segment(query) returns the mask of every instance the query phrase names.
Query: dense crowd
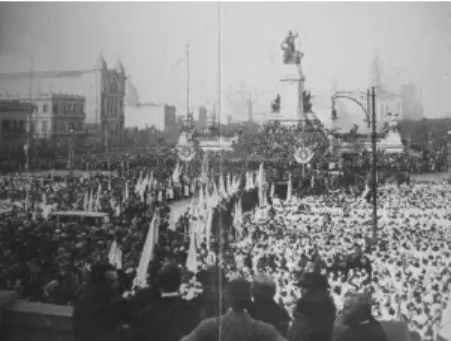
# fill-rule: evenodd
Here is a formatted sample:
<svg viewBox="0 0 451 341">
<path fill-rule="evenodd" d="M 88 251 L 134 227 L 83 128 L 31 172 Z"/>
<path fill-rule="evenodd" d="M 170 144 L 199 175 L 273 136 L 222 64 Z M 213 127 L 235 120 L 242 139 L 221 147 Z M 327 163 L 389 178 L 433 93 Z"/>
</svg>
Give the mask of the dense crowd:
<svg viewBox="0 0 451 341">
<path fill-rule="evenodd" d="M 40 177 L 12 175 L 24 161 L 20 158 L 3 161 L 0 167 L 9 174 L 0 179 L 0 289 L 15 290 L 23 300 L 74 306 L 74 323 L 77 340 L 108 340 L 118 335 L 128 340 L 147 340 L 158 334 L 160 340 L 204 340 L 211 321 L 204 319 L 224 313 L 232 325 L 241 325 L 242 316 L 227 314 L 227 306 L 236 312 L 247 311 L 252 319 L 268 322 L 273 328 L 256 323 L 265 337 L 249 339 L 249 330 L 244 327 L 228 335 L 235 340 L 303 340 L 299 319 L 306 312 L 301 303 L 314 291 L 313 305 L 321 301 L 325 322 L 331 322 L 330 329 L 312 326 L 312 340 L 330 340 L 332 333 L 337 341 L 362 340 L 358 338 L 340 338 L 332 329 L 337 315 L 347 316 L 348 300 L 365 307 L 364 321 L 396 320 L 406 322 L 410 331 L 425 341 L 435 341 L 451 289 L 451 215 L 446 211 L 451 203 L 451 186 L 445 183 L 422 184 L 399 181 L 398 174 L 440 169 L 438 156 L 415 158 L 405 154 L 378 153 L 378 218 L 377 241 L 372 240 L 371 208 L 366 185 L 371 164 L 371 155 L 363 153 L 336 159 L 329 154 L 324 134 L 314 129 L 305 134 L 306 144 L 315 146 L 316 153 L 308 167 L 300 167 L 293 158 L 298 130 L 279 126 L 269 126 L 257 134 L 240 134 L 233 151 L 207 155 L 199 151 L 190 164 L 177 163 L 177 152 L 166 144 L 136 153 L 115 153 L 103 158 L 87 153 L 75 160 L 85 174 L 55 174 L 52 170 Z M 149 235 L 153 228 L 157 231 L 146 272 L 145 283 L 137 281 L 141 262 L 148 249 Z M 266 186 L 260 187 L 256 178 L 249 186 L 249 171 L 255 172 L 264 163 Z M 332 191 L 326 184 L 329 170 L 340 174 L 340 185 Z M 232 192 L 229 178 L 224 182 L 223 174 L 238 179 L 238 187 Z M 79 212 L 66 219 L 50 213 L 61 212 Z M 94 216 L 92 212 L 105 212 L 105 219 Z M 398 180 L 393 186 L 387 178 L 395 176 Z M 41 162 L 39 169 L 54 168 Z M 265 200 L 258 196 L 262 189 Z"/>
<path fill-rule="evenodd" d="M 234 221 L 231 202 L 237 199 L 236 194 L 224 201 L 217 210 L 213 224 L 226 232 L 220 237 L 215 228 L 209 244 L 204 239 L 197 249 L 197 277 L 186 267 L 190 244 L 189 231 L 193 213 L 188 209 L 179 220 L 174 217 L 165 199 L 170 199 L 169 188 L 173 191 L 170 181 L 160 184 L 145 196 L 156 198 L 151 202 L 136 195 L 134 186 L 138 176 L 129 178 L 128 198 L 124 199 L 124 178 L 96 175 L 85 179 L 67 178 L 63 181 L 37 180 L 31 181 L 4 179 L 1 184 L 2 193 L 6 193 L 13 210 L 3 213 L 0 230 L 1 256 L 0 287 L 15 290 L 24 298 L 35 301 L 67 305 L 76 303 L 76 298 L 89 282 L 90 269 L 95 264 L 107 260 L 112 242 L 119 244 L 123 255 L 119 273 L 121 293 L 128 292 L 130 302 L 136 302 L 132 284 L 152 216 L 160 215 L 159 239 L 155 249 L 155 257 L 149 268 L 151 289 L 155 290 L 158 268 L 166 261 L 176 262 L 182 269 L 183 282 L 180 289 L 184 297 L 203 306 L 205 296 L 219 295 L 204 277 L 210 266 L 220 263 L 225 273 L 224 284 L 228 279 L 238 276 L 251 280 L 258 272 L 270 275 L 276 282 L 275 301 L 289 313 L 290 319 L 301 295 L 297 280 L 304 273 L 311 271 L 320 273 L 327 277 L 331 295 L 338 310 L 342 311 L 345 295 L 351 291 L 372 293 L 374 317 L 384 320 L 402 319 L 425 340 L 432 340 L 436 333 L 450 288 L 450 219 L 447 209 L 451 201 L 450 186 L 445 184 L 417 184 L 401 186 L 384 186 L 379 191 L 379 216 L 378 244 L 370 244 L 371 224 L 371 208 L 367 201 L 352 194 L 344 192 L 299 198 L 286 202 L 274 197 L 271 205 L 245 213 L 241 223 Z M 110 221 L 106 223 L 95 221 L 69 222 L 47 219 L 41 216 L 46 205 L 58 210 L 83 210 L 86 193 L 99 190 L 101 194 L 96 200 L 97 210 L 109 213 Z M 246 196 L 257 205 L 256 196 Z M 185 193 L 178 189 L 176 195 L 183 197 Z"/>
</svg>

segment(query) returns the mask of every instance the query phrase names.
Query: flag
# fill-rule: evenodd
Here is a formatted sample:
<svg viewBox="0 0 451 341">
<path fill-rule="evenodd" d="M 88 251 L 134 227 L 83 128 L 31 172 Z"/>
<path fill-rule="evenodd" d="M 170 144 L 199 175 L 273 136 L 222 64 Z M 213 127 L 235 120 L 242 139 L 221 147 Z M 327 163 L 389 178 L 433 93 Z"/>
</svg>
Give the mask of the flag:
<svg viewBox="0 0 451 341">
<path fill-rule="evenodd" d="M 219 195 L 223 198 L 227 196 L 227 195 L 224 185 L 224 179 L 222 174 L 221 172 L 219 179 Z"/>
<path fill-rule="evenodd" d="M 89 211 L 89 196 L 88 191 L 85 191 L 84 196 L 83 204 L 83 208 L 85 212 Z"/>
<path fill-rule="evenodd" d="M 206 224 L 205 229 L 206 227 L 206 235 L 207 245 L 207 249 L 210 250 L 210 244 L 211 234 L 213 219 L 213 209 L 211 208 L 208 209 Z"/>
<path fill-rule="evenodd" d="M 117 244 L 116 240 L 114 240 L 111 245 L 110 248 L 108 255 L 108 259 L 110 264 L 114 266 L 116 266 L 116 255 L 118 247 Z"/>
<path fill-rule="evenodd" d="M 442 315 L 442 319 L 440 324 L 438 333 L 439 337 L 440 337 L 447 341 L 451 341 L 451 292 L 450 292 L 446 309 L 443 311 Z"/>
<path fill-rule="evenodd" d="M 94 199 L 93 188 L 91 187 L 90 195 L 89 200 L 89 204 L 88 211 L 90 212 L 94 211 L 94 203 L 95 205 Z"/>
<path fill-rule="evenodd" d="M 127 201 L 129 198 L 129 185 L 127 180 L 125 184 L 124 200 Z"/>
<path fill-rule="evenodd" d="M 174 170 L 172 177 L 172 181 L 175 183 L 181 182 L 180 181 L 180 174 L 181 174 L 180 170 L 180 166 L 179 162 L 177 162 L 176 167 Z"/>
<path fill-rule="evenodd" d="M 195 234 L 193 230 L 190 234 L 190 245 L 188 253 L 188 255 L 186 263 L 186 268 L 190 271 L 194 273 L 197 273 L 197 251 L 196 247 Z"/>
<path fill-rule="evenodd" d="M 250 191 L 251 189 L 251 177 L 250 172 L 246 172 L 246 180 L 245 189 L 246 191 Z"/>
<path fill-rule="evenodd" d="M 95 206 L 94 211 L 100 211 L 101 209 L 100 202 L 101 188 L 101 184 L 99 184 L 98 190 L 96 198 Z"/>
<path fill-rule="evenodd" d="M 260 164 L 258 173 L 256 181 L 257 182 L 256 185 L 261 188 L 263 187 L 264 183 L 264 173 L 263 162 L 260 163 Z"/>
<path fill-rule="evenodd" d="M 146 240 L 143 248 L 139 264 L 137 270 L 136 276 L 133 283 L 134 287 L 147 287 L 147 279 L 148 267 L 149 263 L 153 258 L 155 245 L 158 241 L 158 232 L 159 226 L 158 211 L 156 211 L 152 220 L 149 224 L 149 228 L 147 234 Z"/>
<path fill-rule="evenodd" d="M 233 225 L 235 229 L 236 233 L 236 237 L 237 239 L 242 237 L 243 236 L 242 231 L 243 231 L 242 226 L 242 218 L 241 203 L 239 200 L 235 206 L 235 212 Z"/>
<path fill-rule="evenodd" d="M 176 221 L 175 219 L 173 210 L 172 209 L 169 213 L 168 229 L 174 231 L 175 233 L 176 229 Z"/>
</svg>

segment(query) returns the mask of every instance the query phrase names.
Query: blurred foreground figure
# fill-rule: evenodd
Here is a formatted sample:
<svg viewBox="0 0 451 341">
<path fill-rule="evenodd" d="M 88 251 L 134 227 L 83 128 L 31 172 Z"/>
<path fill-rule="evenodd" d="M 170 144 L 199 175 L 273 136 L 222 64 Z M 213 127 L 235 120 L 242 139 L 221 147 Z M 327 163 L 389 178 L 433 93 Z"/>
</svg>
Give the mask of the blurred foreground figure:
<svg viewBox="0 0 451 341">
<path fill-rule="evenodd" d="M 281 335 L 286 335 L 290 319 L 288 312 L 282 307 L 275 302 L 274 297 L 276 293 L 276 284 L 272 278 L 266 275 L 260 275 L 255 276 L 252 289 L 254 300 L 249 309 L 249 313 L 254 319 L 262 321 L 272 325 L 278 330 Z"/>
<path fill-rule="evenodd" d="M 178 341 L 182 337 L 193 330 L 199 322 L 199 313 L 195 306 L 191 303 L 182 299 L 179 292 L 182 279 L 181 271 L 175 263 L 170 262 L 163 265 L 158 274 L 158 286 L 161 291 L 161 298 L 157 300 L 152 304 L 145 308 L 139 320 L 135 341 Z"/>
<path fill-rule="evenodd" d="M 124 315 L 127 310 L 126 301 L 120 296 L 119 289 L 118 274 L 114 267 L 106 263 L 92 265 L 90 276 L 90 281 L 82 290 L 75 303 L 73 317 L 75 341 L 111 341 L 116 337 L 120 327 L 127 321 Z"/>
<path fill-rule="evenodd" d="M 277 331 L 274 327 L 267 323 L 255 320 L 247 313 L 247 309 L 251 306 L 251 284 L 243 278 L 238 278 L 230 281 L 227 286 L 227 296 L 230 307 L 229 311 L 220 317 L 215 317 L 202 321 L 196 329 L 191 333 L 183 338 L 182 341 L 250 341 L 254 340 L 263 341 L 286 341 Z"/>
<path fill-rule="evenodd" d="M 329 285 L 326 277 L 316 273 L 304 273 L 301 277 L 299 284 L 301 288 L 302 296 L 298 302 L 294 314 L 294 320 L 288 334 L 289 341 L 330 341 L 333 336 L 333 329 L 336 313 L 336 307 L 328 291 Z"/>
<path fill-rule="evenodd" d="M 370 297 L 365 294 L 360 294 L 352 293 L 347 295 L 344 304 L 342 323 L 349 327 L 340 335 L 336 339 L 336 341 L 387 341 L 387 337 L 380 323 L 376 321 L 371 312 L 371 306 Z"/>
</svg>

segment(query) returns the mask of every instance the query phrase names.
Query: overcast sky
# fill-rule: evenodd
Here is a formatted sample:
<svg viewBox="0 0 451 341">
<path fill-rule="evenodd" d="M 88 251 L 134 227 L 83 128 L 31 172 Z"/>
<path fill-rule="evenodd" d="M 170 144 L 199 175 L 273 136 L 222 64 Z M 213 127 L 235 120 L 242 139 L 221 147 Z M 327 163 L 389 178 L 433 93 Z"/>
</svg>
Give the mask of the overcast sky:
<svg viewBox="0 0 451 341">
<path fill-rule="evenodd" d="M 371 61 L 377 49 L 384 67 L 384 77 L 393 88 L 401 82 L 412 81 L 421 87 L 426 116 L 441 116 L 451 112 L 451 3 L 319 3 L 221 3 L 222 36 L 221 43 L 222 86 L 224 93 L 244 82 L 256 99 L 257 110 L 264 110 L 275 96 L 274 89 L 278 81 L 278 63 L 281 57 L 280 44 L 289 29 L 299 32 L 305 56 L 303 62 L 307 88 L 318 96 L 328 96 L 334 81 L 339 90 L 365 90 L 368 85 Z M 186 73 L 184 63 L 175 66 L 184 55 L 186 42 L 191 44 L 191 104 L 196 105 L 216 102 L 218 97 L 218 3 L 45 3 L 9 4 L 1 3 L 0 8 L 0 72 L 29 70 L 29 57 L 33 56 L 35 70 L 91 69 L 101 51 L 112 68 L 120 58 L 143 99 L 149 101 L 164 102 L 183 107 L 186 100 Z"/>
</svg>

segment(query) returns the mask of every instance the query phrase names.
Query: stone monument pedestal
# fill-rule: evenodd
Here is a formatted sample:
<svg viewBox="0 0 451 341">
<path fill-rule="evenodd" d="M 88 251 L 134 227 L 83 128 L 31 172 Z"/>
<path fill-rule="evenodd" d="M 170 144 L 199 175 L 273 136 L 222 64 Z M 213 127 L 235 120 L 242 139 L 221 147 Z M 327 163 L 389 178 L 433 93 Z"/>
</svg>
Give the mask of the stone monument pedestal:
<svg viewBox="0 0 451 341">
<path fill-rule="evenodd" d="M 303 107 L 302 98 L 303 84 L 304 78 L 297 65 L 293 64 L 284 64 L 280 67 L 279 78 L 279 93 L 281 97 L 280 119 L 285 121 L 281 121 L 287 125 L 293 125 L 295 122 L 300 120 L 303 113 L 302 111 Z"/>
<path fill-rule="evenodd" d="M 378 149 L 383 150 L 384 150 L 389 153 L 401 153 L 404 151 L 404 147 L 399 132 L 390 130 L 386 137 L 380 141 L 378 143 Z"/>
</svg>

